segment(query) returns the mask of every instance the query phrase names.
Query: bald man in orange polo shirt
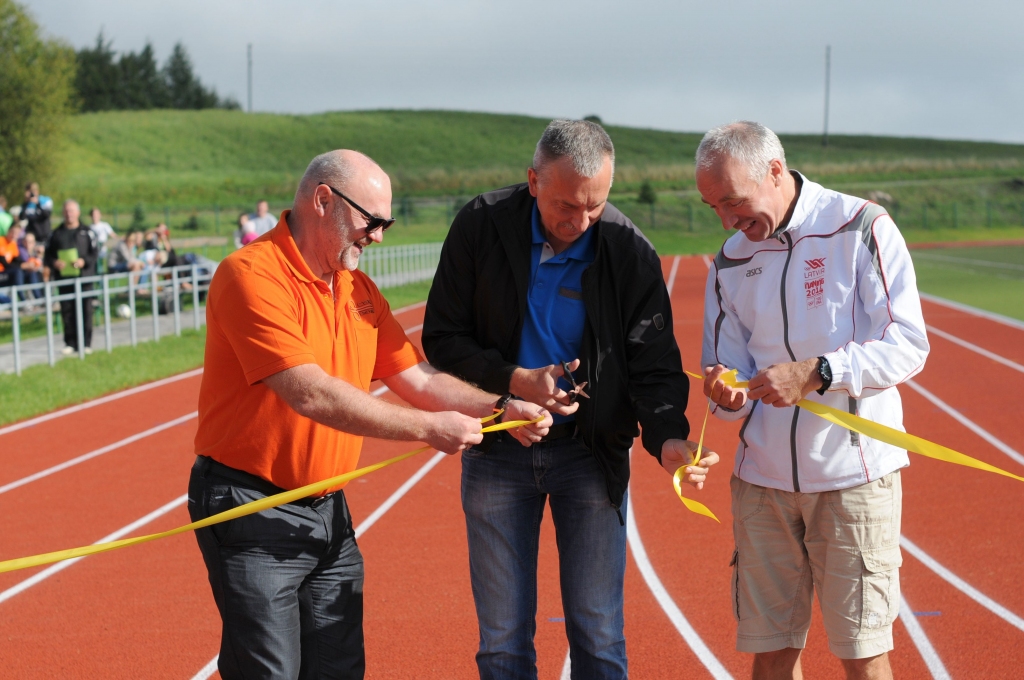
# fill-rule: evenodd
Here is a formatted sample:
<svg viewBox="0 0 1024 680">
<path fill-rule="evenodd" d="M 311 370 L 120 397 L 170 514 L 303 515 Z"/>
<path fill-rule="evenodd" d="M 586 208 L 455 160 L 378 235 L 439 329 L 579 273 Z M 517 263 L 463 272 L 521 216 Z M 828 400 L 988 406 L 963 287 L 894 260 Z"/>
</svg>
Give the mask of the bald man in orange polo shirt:
<svg viewBox="0 0 1024 680">
<path fill-rule="evenodd" d="M 326 153 L 312 160 L 297 190 L 292 211 L 286 211 L 274 229 L 224 260 L 212 281 L 208 297 L 205 369 L 200 395 L 196 454 L 188 491 L 190 513 L 194 521 L 262 497 L 356 469 L 363 436 L 427 443 L 441 451 L 455 453 L 482 441 L 480 419 L 504 404 L 510 418 L 529 420 L 544 416 L 538 424 L 511 431 L 526 446 L 546 435 L 552 419 L 540 406 L 485 392 L 431 368 L 408 340 L 373 281 L 357 270 L 360 253 L 392 225 L 390 180 L 381 168 L 364 154 L 343 150 Z M 219 669 L 223 678 L 363 678 L 365 665 L 362 626 L 363 565 L 343 491 L 337 490 L 195 532 L 223 622 Z M 378 378 L 413 408 L 392 404 L 368 395 L 369 383 Z"/>
</svg>

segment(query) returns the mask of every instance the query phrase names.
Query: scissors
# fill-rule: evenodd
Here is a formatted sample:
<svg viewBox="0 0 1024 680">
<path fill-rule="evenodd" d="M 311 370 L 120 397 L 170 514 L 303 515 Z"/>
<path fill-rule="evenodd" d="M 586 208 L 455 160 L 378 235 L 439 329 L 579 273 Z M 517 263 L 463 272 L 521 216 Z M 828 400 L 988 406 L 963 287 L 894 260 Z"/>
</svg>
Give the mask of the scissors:
<svg viewBox="0 0 1024 680">
<path fill-rule="evenodd" d="M 591 397 L 584 391 L 587 381 L 578 384 L 569 368 L 569 362 L 562 360 L 561 365 L 563 369 L 564 378 L 570 383 L 572 388 L 569 392 L 570 395 L 569 400 L 570 405 L 576 401 L 580 396 L 588 399 Z"/>
</svg>

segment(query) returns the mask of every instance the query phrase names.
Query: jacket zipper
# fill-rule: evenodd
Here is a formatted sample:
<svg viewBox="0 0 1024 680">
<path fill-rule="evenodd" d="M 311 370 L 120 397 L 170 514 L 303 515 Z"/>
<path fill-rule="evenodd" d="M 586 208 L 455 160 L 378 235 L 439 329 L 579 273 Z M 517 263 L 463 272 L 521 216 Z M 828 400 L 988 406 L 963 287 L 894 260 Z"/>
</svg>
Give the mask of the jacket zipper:
<svg viewBox="0 0 1024 680">
<path fill-rule="evenodd" d="M 789 232 L 783 232 L 780 237 L 787 244 L 787 257 L 782 274 L 780 288 L 781 307 L 783 320 L 784 345 L 792 361 L 797 361 L 790 345 L 788 334 L 788 312 L 786 294 L 787 275 L 793 252 L 793 242 Z M 800 492 L 796 443 L 797 425 L 800 407 L 794 407 L 790 436 L 792 471 L 793 484 L 795 492 Z"/>
</svg>

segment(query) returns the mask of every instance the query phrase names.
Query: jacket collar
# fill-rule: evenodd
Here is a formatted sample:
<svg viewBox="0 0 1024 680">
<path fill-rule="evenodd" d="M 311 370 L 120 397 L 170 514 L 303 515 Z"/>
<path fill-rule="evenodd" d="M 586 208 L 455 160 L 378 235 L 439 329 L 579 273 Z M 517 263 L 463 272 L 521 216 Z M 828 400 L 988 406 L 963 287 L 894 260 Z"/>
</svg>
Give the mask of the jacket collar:
<svg viewBox="0 0 1024 680">
<path fill-rule="evenodd" d="M 799 172 L 794 170 L 789 171 L 800 181 L 800 190 L 793 213 L 786 227 L 778 230 L 773 234 L 773 238 L 781 238 L 782 233 L 795 232 L 808 220 L 819 200 L 823 189 L 821 185 L 811 181 Z"/>
</svg>

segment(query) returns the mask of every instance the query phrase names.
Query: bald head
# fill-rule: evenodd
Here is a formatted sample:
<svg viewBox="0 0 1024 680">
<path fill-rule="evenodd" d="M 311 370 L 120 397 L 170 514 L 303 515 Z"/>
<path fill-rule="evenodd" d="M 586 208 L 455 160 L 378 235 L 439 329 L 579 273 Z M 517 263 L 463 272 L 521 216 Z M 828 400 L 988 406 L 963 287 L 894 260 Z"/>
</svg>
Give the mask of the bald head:
<svg viewBox="0 0 1024 680">
<path fill-rule="evenodd" d="M 79 226 L 80 214 L 80 207 L 77 201 L 73 200 L 66 200 L 63 205 L 63 213 L 65 222 L 69 228 L 73 228 Z"/>
<path fill-rule="evenodd" d="M 296 192 L 294 209 L 298 210 L 303 203 L 307 203 L 321 183 L 326 183 L 344 193 L 357 189 L 375 191 L 386 190 L 390 195 L 390 179 L 377 163 L 364 154 L 357 151 L 342 149 L 328 152 L 315 157 L 307 168 Z"/>
</svg>

